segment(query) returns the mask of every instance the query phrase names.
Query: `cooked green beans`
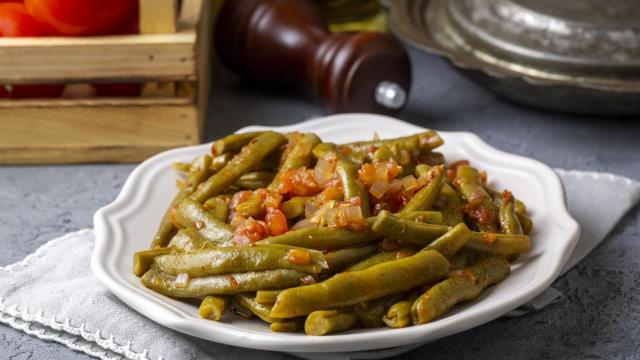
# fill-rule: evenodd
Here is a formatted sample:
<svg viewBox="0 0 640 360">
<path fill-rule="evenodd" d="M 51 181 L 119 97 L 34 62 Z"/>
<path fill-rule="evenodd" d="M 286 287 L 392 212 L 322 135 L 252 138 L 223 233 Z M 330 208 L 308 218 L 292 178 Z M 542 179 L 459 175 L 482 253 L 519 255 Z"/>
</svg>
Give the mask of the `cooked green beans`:
<svg viewBox="0 0 640 360">
<path fill-rule="evenodd" d="M 290 318 L 305 315 L 317 310 L 354 305 L 366 301 L 387 295 L 407 290 L 439 279 L 445 276 L 449 266 L 448 261 L 439 253 L 435 251 L 425 251 L 408 257 L 379 264 L 364 270 L 348 272 L 337 274 L 329 279 L 317 284 L 287 289 L 280 293 L 270 313 L 272 317 Z"/>
<path fill-rule="evenodd" d="M 233 231 L 231 226 L 217 219 L 201 205 L 189 198 L 185 198 L 179 205 L 174 216 L 174 222 L 184 228 L 190 228 L 195 229 L 200 236 L 214 243 L 221 245 L 225 245 L 229 243 L 233 235 Z"/>
<path fill-rule="evenodd" d="M 310 313 L 305 322 L 305 333 L 308 335 L 315 335 L 317 336 L 326 335 L 351 329 L 358 322 L 358 316 L 352 311 L 346 310 L 318 310 Z"/>
<path fill-rule="evenodd" d="M 177 229 L 172 222 L 172 217 L 174 209 L 180 204 L 182 200 L 189 196 L 206 177 L 210 165 L 212 160 L 209 155 L 204 155 L 195 158 L 189 169 L 184 185 L 175 196 L 160 222 L 159 226 L 151 245 L 152 248 L 157 247 L 165 247 L 171 238 L 177 231 Z"/>
<path fill-rule="evenodd" d="M 258 244 L 280 244 L 320 250 L 325 250 L 338 249 L 354 245 L 365 243 L 379 238 L 379 235 L 368 230 L 358 231 L 349 230 L 344 228 L 335 228 L 326 227 L 312 228 L 310 227 L 297 230 L 293 230 L 278 236 L 274 236 L 258 242 Z"/>
<path fill-rule="evenodd" d="M 453 185 L 462 197 L 467 201 L 468 215 L 473 218 L 480 230 L 490 232 L 495 232 L 498 230 L 497 221 L 497 210 L 494 205 L 490 196 L 483 186 L 481 177 L 478 171 L 470 166 L 466 165 L 462 165 L 457 168 Z"/>
<path fill-rule="evenodd" d="M 404 299 L 393 304 L 389 307 L 387 311 L 382 320 L 388 327 L 393 328 L 401 328 L 409 326 L 411 323 L 411 308 L 413 304 L 420 294 L 416 291 L 411 291 L 409 295 Z"/>
<path fill-rule="evenodd" d="M 264 132 L 246 132 L 248 133 L 232 134 L 227 136 L 219 140 L 215 141 L 212 145 L 211 149 L 211 153 L 215 156 L 225 153 L 234 153 L 239 151 L 245 146 L 252 140 Z"/>
<path fill-rule="evenodd" d="M 378 247 L 375 245 L 364 245 L 366 246 L 355 247 L 351 247 L 326 253 L 325 258 L 328 265 L 328 269 L 322 271 L 323 274 L 333 274 L 339 272 L 352 265 L 376 253 Z"/>
<path fill-rule="evenodd" d="M 168 247 L 174 249 L 178 252 L 185 252 L 196 251 L 202 249 L 214 247 L 216 246 L 215 243 L 208 240 L 203 237 L 193 228 L 185 228 L 179 230 L 173 238 L 169 241 Z"/>
<path fill-rule="evenodd" d="M 206 296 L 201 303 L 198 311 L 201 318 L 217 321 L 221 320 L 225 312 L 227 300 L 223 297 L 219 296 Z"/>
<path fill-rule="evenodd" d="M 252 169 L 271 153 L 286 142 L 286 138 L 280 134 L 271 131 L 267 131 L 250 140 L 250 142 L 219 171 L 204 182 L 191 196 L 194 201 L 201 203 L 211 197 L 219 194 L 235 182 L 244 174 Z"/>
<path fill-rule="evenodd" d="M 419 190 L 410 200 L 403 209 L 403 212 L 413 211 L 430 210 L 438 197 L 445 182 L 444 167 L 438 166 L 430 170 L 433 171 L 431 180 L 428 185 Z"/>
<path fill-rule="evenodd" d="M 209 199 L 203 204 L 203 207 L 211 213 L 215 219 L 222 222 L 226 222 L 229 212 L 229 207 L 227 202 L 224 198 L 220 196 L 216 196 Z"/>
<path fill-rule="evenodd" d="M 264 289 L 279 289 L 290 288 L 299 285 L 308 274 L 300 272 L 296 270 L 282 269 L 257 272 L 236 273 L 230 274 L 199 277 L 190 279 L 187 275 L 187 281 L 182 282 L 174 276 L 169 275 L 154 269 L 151 269 L 144 274 L 141 279 L 144 285 L 153 290 L 171 297 L 180 298 L 189 298 L 200 297 L 210 295 L 219 295 L 232 294 L 259 290 Z"/>
<path fill-rule="evenodd" d="M 376 220 L 372 226 L 372 231 L 410 243 L 421 245 L 429 245 L 437 238 L 445 234 L 449 228 L 443 225 L 425 224 L 403 219 L 384 211 L 377 216 Z M 530 242 L 528 236 L 524 235 L 510 235 L 493 233 L 471 232 L 471 237 L 464 247 L 468 250 L 493 255 L 505 255 L 515 253 L 524 253 L 530 251 Z"/>
<path fill-rule="evenodd" d="M 234 185 L 244 189 L 254 190 L 267 187 L 271 183 L 275 177 L 275 174 L 271 172 L 261 171 L 253 171 L 255 172 L 250 172 L 243 175 L 236 181 Z"/>
<path fill-rule="evenodd" d="M 443 154 L 432 151 L 444 142 L 434 130 L 397 138 L 338 144 L 324 142 L 314 133 L 261 131 L 230 135 L 212 143 L 211 153 L 196 157 L 191 163 L 182 162 L 171 164 L 181 178 L 177 182 L 178 192 L 162 219 L 151 248 L 134 254 L 133 270 L 145 287 L 164 295 L 198 304 L 201 318 L 220 321 L 229 310 L 245 318 L 263 320 L 275 332 L 305 331 L 309 335 L 326 335 L 354 329 L 383 327 L 398 328 L 432 321 L 460 302 L 475 299 L 485 288 L 502 280 L 510 271 L 509 263 L 532 248 L 529 237 L 533 224 L 524 203 L 507 191 L 494 189 L 487 184 L 487 174 L 473 167 L 465 159 L 447 164 Z"/>
<path fill-rule="evenodd" d="M 134 266 L 133 271 L 134 275 L 138 276 L 142 276 L 145 272 L 149 270 L 155 258 L 161 255 L 165 255 L 170 253 L 172 249 L 166 248 L 158 248 L 156 249 L 144 250 L 134 253 Z"/>
<path fill-rule="evenodd" d="M 342 183 L 344 191 L 344 199 L 348 201 L 353 198 L 358 198 L 360 202 L 360 208 L 364 217 L 369 217 L 370 213 L 370 208 L 367 191 L 363 187 L 358 178 L 356 165 L 349 160 L 341 159 L 336 162 L 336 171 Z"/>
<path fill-rule="evenodd" d="M 414 324 L 423 324 L 443 315 L 446 311 L 460 302 L 472 300 L 479 296 L 482 290 L 503 280 L 510 273 L 510 263 L 503 258 L 499 257 L 491 257 L 479 261 L 476 265 L 464 269 L 455 273 L 445 280 L 437 284 L 429 289 L 414 302 L 411 311 L 412 317 Z"/>
<path fill-rule="evenodd" d="M 266 246 L 212 248 L 189 253 L 166 255 L 155 258 L 155 263 L 158 269 L 170 275 L 175 275 L 186 273 L 193 277 L 239 272 L 258 271 L 278 269 L 292 269 L 310 273 L 318 273 L 323 269 L 328 268 L 324 255 L 318 251 L 291 247 L 287 246 L 265 245 Z M 292 256 L 292 252 L 302 252 L 306 255 L 305 261 L 300 261 Z"/>
</svg>

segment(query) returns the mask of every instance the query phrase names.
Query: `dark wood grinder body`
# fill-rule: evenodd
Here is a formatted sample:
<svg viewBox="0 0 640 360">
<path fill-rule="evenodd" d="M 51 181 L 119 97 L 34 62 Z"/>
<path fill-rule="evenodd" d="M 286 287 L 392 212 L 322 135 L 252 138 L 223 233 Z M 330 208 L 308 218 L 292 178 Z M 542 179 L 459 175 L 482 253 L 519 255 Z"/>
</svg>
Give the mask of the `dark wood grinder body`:
<svg viewBox="0 0 640 360">
<path fill-rule="evenodd" d="M 408 56 L 397 40 L 385 34 L 368 32 L 356 33 L 331 33 L 325 25 L 315 4 L 308 0 L 228 0 L 221 11 L 217 22 L 215 40 L 218 53 L 223 63 L 232 70 L 251 80 L 271 86 L 305 87 L 320 101 L 329 113 L 354 112 L 371 112 L 385 114 L 395 114 L 403 107 L 407 99 L 411 81 L 411 69 Z"/>
</svg>

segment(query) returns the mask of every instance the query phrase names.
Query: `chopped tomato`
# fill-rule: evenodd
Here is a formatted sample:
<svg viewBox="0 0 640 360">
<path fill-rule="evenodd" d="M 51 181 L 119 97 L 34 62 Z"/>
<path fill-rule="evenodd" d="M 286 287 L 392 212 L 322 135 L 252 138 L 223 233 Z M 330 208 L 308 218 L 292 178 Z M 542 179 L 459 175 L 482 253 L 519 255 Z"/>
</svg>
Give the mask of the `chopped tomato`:
<svg viewBox="0 0 640 360">
<path fill-rule="evenodd" d="M 270 209 L 267 213 L 265 217 L 266 224 L 270 234 L 274 236 L 283 234 L 288 231 L 288 227 L 287 218 L 281 210 L 277 209 Z"/>
<path fill-rule="evenodd" d="M 304 168 L 293 169 L 289 170 L 282 174 L 281 181 L 278 191 L 284 194 L 288 194 L 292 196 L 308 196 L 316 194 L 322 190 L 314 178 L 314 172 L 312 169 L 308 169 Z"/>
<path fill-rule="evenodd" d="M 137 16 L 138 8 L 138 0 L 25 0 L 25 4 L 30 14 L 41 22 L 46 24 L 60 34 L 70 36 L 80 36 L 103 35 L 123 32 L 129 25 L 132 19 Z"/>
<path fill-rule="evenodd" d="M 243 221 L 235 230 L 233 239 L 231 240 L 237 245 L 253 245 L 257 241 L 261 240 L 267 237 L 268 233 L 267 224 L 262 221 L 258 221 L 252 218 L 248 218 Z"/>
</svg>

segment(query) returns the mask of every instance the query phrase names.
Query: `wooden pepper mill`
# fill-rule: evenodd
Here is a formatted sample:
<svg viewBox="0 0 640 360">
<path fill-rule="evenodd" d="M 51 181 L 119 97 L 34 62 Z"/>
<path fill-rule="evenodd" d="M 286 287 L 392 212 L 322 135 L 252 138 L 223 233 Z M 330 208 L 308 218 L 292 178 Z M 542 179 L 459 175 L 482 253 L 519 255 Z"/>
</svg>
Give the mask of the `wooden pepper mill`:
<svg viewBox="0 0 640 360">
<path fill-rule="evenodd" d="M 396 114 L 406 103 L 411 81 L 411 69 L 408 56 L 398 41 L 388 35 L 377 33 L 331 33 L 324 24 L 315 3 L 308 0 L 228 0 L 219 14 L 215 38 L 218 53 L 223 63 L 234 71 L 251 80 L 271 86 L 305 87 L 321 102 L 329 113 L 352 112 L 370 112 L 386 114 Z"/>
</svg>

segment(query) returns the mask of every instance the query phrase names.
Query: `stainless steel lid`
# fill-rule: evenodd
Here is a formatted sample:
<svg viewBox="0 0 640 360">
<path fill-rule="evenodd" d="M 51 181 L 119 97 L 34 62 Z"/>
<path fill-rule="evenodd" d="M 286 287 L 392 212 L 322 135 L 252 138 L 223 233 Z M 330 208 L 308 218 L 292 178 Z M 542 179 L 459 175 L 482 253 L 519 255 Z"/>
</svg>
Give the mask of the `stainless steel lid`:
<svg viewBox="0 0 640 360">
<path fill-rule="evenodd" d="M 397 35 L 420 48 L 446 56 L 459 66 L 483 72 L 491 77 L 488 82 L 494 85 L 502 78 L 513 84 L 514 80 L 525 82 L 529 85 L 546 87 L 539 100 L 530 94 L 517 95 L 509 91 L 509 84 L 499 84 L 497 91 L 515 99 L 530 97 L 525 102 L 540 106 L 572 110 L 571 104 L 545 104 L 546 98 L 553 95 L 553 89 L 561 89 L 564 100 L 579 98 L 587 92 L 589 98 L 601 96 L 604 100 L 591 106 L 605 106 L 619 96 L 625 104 L 612 104 L 611 112 L 630 113 L 640 111 L 640 0 L 586 0 L 580 1 L 542 0 L 392 0 L 387 3 L 390 9 L 390 28 Z M 607 112 L 607 109 L 590 109 L 596 113 Z M 521 84 L 516 86 L 520 93 L 523 89 Z M 558 95 L 552 100 L 558 102 Z"/>
</svg>

